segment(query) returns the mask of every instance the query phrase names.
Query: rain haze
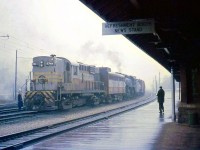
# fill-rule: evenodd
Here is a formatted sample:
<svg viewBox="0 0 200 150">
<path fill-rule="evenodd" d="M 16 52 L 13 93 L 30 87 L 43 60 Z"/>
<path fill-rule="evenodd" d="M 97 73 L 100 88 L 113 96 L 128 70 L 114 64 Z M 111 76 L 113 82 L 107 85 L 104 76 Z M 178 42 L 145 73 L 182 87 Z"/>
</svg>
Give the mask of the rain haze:
<svg viewBox="0 0 200 150">
<path fill-rule="evenodd" d="M 6 97 L 12 95 L 15 76 L 15 65 L 16 49 L 18 53 L 18 78 L 17 82 L 18 88 L 24 85 L 25 81 L 29 75 L 32 65 L 32 58 L 36 56 L 54 54 L 58 56 L 64 57 L 72 61 L 76 61 L 95 66 L 100 67 L 102 66 L 111 68 L 113 72 L 119 72 L 135 76 L 140 79 L 143 79 L 146 83 L 147 89 L 152 89 L 155 76 L 158 80 L 159 71 L 161 83 L 165 78 L 170 76 L 170 73 L 159 64 L 140 49 L 137 47 L 122 35 L 102 35 L 102 26 L 103 20 L 80 2 L 77 0 L 21 0 L 14 1 L 0 0 L 0 11 L 1 9 L 0 18 L 0 48 L 1 52 L 0 59 L 1 66 L 0 66 L 2 82 L 0 88 L 0 96 L 4 95 Z"/>
</svg>

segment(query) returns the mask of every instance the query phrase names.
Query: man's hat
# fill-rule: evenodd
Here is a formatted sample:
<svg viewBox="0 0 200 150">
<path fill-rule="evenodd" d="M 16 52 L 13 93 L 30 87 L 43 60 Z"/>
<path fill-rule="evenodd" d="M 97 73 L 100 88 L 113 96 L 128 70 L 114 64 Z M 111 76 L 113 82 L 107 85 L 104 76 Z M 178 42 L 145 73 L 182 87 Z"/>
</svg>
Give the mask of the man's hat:
<svg viewBox="0 0 200 150">
<path fill-rule="evenodd" d="M 20 90 L 19 88 L 18 93 L 20 93 L 21 95 L 22 91 L 21 88 Z"/>
</svg>

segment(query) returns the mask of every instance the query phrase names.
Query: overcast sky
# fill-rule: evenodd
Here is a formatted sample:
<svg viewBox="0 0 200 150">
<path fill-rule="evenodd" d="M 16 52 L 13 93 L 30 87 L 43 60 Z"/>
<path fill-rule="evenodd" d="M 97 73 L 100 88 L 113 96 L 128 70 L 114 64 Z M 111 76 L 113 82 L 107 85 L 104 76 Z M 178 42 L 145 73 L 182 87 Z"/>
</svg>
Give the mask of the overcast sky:
<svg viewBox="0 0 200 150">
<path fill-rule="evenodd" d="M 0 37 L 1 64 L 0 68 L 11 71 L 11 74 L 14 73 L 15 51 L 18 50 L 18 61 L 19 72 L 28 76 L 28 73 L 31 69 L 31 65 L 32 61 L 31 58 L 40 55 L 46 55 L 55 54 L 59 56 L 65 57 L 70 60 L 98 66 L 108 66 L 114 71 L 120 72 L 136 76 L 138 78 L 145 80 L 148 88 L 152 88 L 151 84 L 156 75 L 157 79 L 160 71 L 161 78 L 171 75 L 163 67 L 121 35 L 102 35 L 102 24 L 104 21 L 90 10 L 87 7 L 77 0 L 15 0 L 11 1 L 5 0 L 0 0 L 0 36 L 9 35 L 9 40 L 5 37 Z M 20 76 L 19 79 L 19 84 L 23 84 L 24 77 Z"/>
</svg>

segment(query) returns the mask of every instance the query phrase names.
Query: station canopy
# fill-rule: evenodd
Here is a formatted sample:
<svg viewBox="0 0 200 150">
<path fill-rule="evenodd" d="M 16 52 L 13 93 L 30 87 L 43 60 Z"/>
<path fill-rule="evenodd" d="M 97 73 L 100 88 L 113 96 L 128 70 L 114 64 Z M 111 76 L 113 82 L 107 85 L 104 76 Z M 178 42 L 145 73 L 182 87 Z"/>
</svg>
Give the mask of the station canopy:
<svg viewBox="0 0 200 150">
<path fill-rule="evenodd" d="M 180 81 L 180 66 L 189 67 L 197 65 L 200 65 L 200 22 L 199 9 L 198 1 L 193 0 L 187 1 L 189 0 L 79 0 L 84 4 L 103 19 L 106 22 L 116 22 L 131 21 L 141 19 L 153 19 L 155 26 L 155 33 L 133 34 L 123 34 L 125 37 L 158 62 L 170 72 L 172 66 L 174 69 L 174 73 L 176 81 Z"/>
</svg>

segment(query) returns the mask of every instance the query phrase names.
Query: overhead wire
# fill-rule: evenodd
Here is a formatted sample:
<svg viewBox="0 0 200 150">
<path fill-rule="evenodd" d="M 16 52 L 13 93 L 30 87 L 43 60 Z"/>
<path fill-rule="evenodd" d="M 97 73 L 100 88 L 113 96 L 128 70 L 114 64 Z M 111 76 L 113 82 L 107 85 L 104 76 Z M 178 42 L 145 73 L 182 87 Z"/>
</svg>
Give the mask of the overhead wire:
<svg viewBox="0 0 200 150">
<path fill-rule="evenodd" d="M 7 49 L 8 48 L 13 50 L 11 51 L 17 51 L 15 50 L 22 51 L 24 54 L 24 52 L 28 52 L 28 54 L 29 56 L 31 52 L 32 55 L 37 55 L 38 53 L 42 53 L 46 55 L 47 55 L 47 53 L 42 51 L 43 50 L 37 50 L 33 48 L 21 45 L 21 46 L 16 43 L 12 41 L 10 41 L 6 43 L 4 42 L 3 44 L 5 45 L 1 48 Z M 26 50 L 29 49 L 29 51 Z M 50 55 L 49 52 L 48 54 Z M 22 50 L 23 48 L 23 52 Z"/>
<path fill-rule="evenodd" d="M 43 49 L 31 44 L 32 43 L 25 42 L 20 40 L 13 36 L 9 36 L 12 38 L 16 40 L 24 43 L 27 48 L 36 49 L 37 49 L 37 51 L 44 52 L 45 51 L 45 53 L 49 53 L 50 52 Z M 41 50 L 42 50 L 43 51 L 41 51 Z"/>
<path fill-rule="evenodd" d="M 32 58 L 30 56 L 39 55 L 39 53 L 42 53 L 46 55 L 50 55 L 51 54 L 50 52 L 43 49 L 39 48 L 36 46 L 21 40 L 13 36 L 9 36 L 9 38 L 8 39 L 0 38 L 0 52 L 1 50 L 4 54 L 4 58 L 5 56 L 6 55 L 9 59 L 12 55 L 15 59 L 16 49 L 19 54 L 17 58 L 19 58 L 18 65 L 22 65 L 23 63 L 23 68 L 26 67 L 30 67 L 29 65 L 31 64 Z M 23 79 L 18 79 L 17 83 L 18 87 L 23 87 L 24 85 L 24 81 L 21 80 Z M 30 80 L 29 77 L 28 75 L 28 80 Z M 11 66 L 8 65 L 10 69 Z M 24 62 L 28 62 L 29 63 L 24 63 Z M 10 63 L 5 63 L 8 64 Z M 31 52 L 31 55 L 30 54 Z M 13 67 L 14 68 L 14 65 Z M 21 85 L 23 86 L 20 86 Z"/>
<path fill-rule="evenodd" d="M 15 49 L 30 49 L 35 51 L 31 51 L 33 55 L 36 51 L 36 53 L 42 53 L 46 55 L 48 55 L 46 54 L 50 55 L 50 52 L 43 49 L 36 47 L 38 46 L 33 46 L 33 45 L 27 42 L 21 40 L 13 36 L 9 36 L 9 40 L 8 38 L 5 42 L 5 39 L 2 39 L 0 38 L 1 43 L 3 43 L 5 48 L 7 47 L 5 46 L 10 46 L 14 49 L 17 50 Z M 24 52 L 26 50 L 22 51 Z M 30 52 L 29 53 L 30 55 Z"/>
</svg>

